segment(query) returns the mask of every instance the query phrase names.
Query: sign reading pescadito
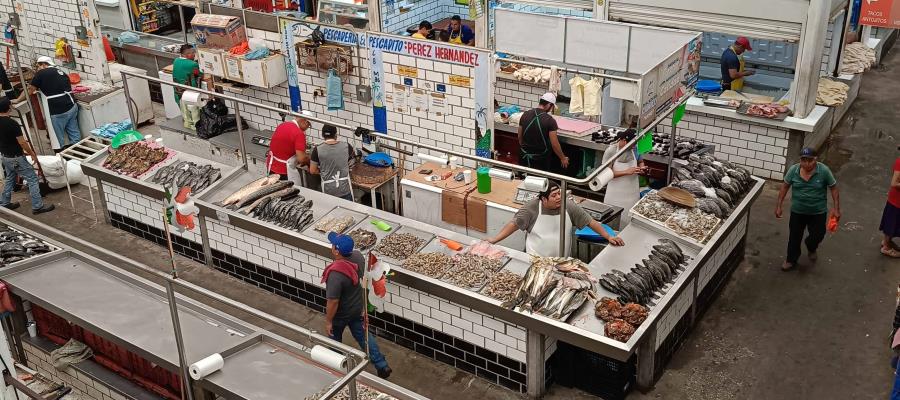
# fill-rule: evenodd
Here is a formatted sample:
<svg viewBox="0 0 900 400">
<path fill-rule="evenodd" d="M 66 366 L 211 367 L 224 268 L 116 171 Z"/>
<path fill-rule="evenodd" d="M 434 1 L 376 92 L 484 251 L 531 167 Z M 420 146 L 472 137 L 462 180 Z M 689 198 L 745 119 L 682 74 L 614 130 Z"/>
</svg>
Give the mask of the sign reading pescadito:
<svg viewBox="0 0 900 400">
<path fill-rule="evenodd" d="M 860 24 L 881 27 L 896 29 L 900 28 L 900 0 L 863 0 L 860 13 Z"/>
</svg>

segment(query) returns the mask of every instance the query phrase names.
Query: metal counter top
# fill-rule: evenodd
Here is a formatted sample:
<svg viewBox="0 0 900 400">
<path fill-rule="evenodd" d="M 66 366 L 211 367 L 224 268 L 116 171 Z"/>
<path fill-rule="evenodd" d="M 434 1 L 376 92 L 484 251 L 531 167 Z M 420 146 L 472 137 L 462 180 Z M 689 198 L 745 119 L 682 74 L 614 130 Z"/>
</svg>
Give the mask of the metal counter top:
<svg viewBox="0 0 900 400">
<path fill-rule="evenodd" d="M 45 236 L 13 224 L 8 225 L 60 248 L 58 252 L 32 258 L 0 270 L 0 278 L 8 284 L 11 292 L 111 341 L 116 343 L 173 372 L 180 370 L 173 328 L 165 289 L 150 281 L 86 254 L 74 250 Z M 220 353 L 226 361 L 222 369 L 195 383 L 219 395 L 234 399 L 271 400 L 303 398 L 333 386 L 345 373 L 326 368 L 310 359 L 308 347 L 262 329 L 186 297 L 176 294 L 179 318 L 188 362 L 193 362 L 214 353 Z M 358 376 L 358 382 L 401 400 L 422 400 L 426 398 L 364 372 Z M 73 236 L 6 210 L 0 210 L 0 217 L 4 222 L 17 218 L 63 240 L 78 240 Z M 150 268 L 87 242 L 88 246 L 144 271 Z"/>
<path fill-rule="evenodd" d="M 164 289 L 125 272 L 100 267 L 78 254 L 67 251 L 55 255 L 52 259 L 38 260 L 0 271 L 0 278 L 13 288 L 14 293 L 94 332 L 105 336 L 172 370 L 178 370 L 179 361 L 168 304 Z M 221 352 L 242 342 L 254 330 L 250 327 L 200 306 L 185 298 L 179 305 L 179 317 L 184 334 L 186 355 L 189 360 L 199 360 L 211 354 Z"/>
</svg>

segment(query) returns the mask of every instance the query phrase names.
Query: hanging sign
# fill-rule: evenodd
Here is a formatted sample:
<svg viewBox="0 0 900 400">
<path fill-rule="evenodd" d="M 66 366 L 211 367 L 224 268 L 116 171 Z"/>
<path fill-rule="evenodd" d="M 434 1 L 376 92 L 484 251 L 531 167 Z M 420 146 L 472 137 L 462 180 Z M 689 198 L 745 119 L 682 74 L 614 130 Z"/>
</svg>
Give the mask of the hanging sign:
<svg viewBox="0 0 900 400">
<path fill-rule="evenodd" d="M 446 45 L 437 42 L 391 36 L 382 36 L 372 33 L 368 33 L 368 46 L 373 49 L 380 49 L 386 52 L 404 55 L 436 61 L 476 67 L 488 62 L 487 57 L 482 55 L 489 53 L 473 49 L 468 49 L 462 46 Z"/>
<path fill-rule="evenodd" d="M 414 67 L 402 66 L 398 66 L 398 73 L 399 75 L 413 78 L 418 78 L 418 69 Z"/>
<path fill-rule="evenodd" d="M 861 9 L 859 19 L 859 24 L 895 29 L 900 29 L 900 1 L 892 0 L 862 0 Z"/>
</svg>

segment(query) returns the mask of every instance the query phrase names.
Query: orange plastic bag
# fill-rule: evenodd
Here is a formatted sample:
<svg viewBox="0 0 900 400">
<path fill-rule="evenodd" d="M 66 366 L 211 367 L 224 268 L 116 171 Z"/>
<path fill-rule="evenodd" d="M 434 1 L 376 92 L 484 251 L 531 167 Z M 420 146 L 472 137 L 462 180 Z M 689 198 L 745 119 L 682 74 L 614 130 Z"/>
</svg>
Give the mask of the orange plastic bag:
<svg viewBox="0 0 900 400">
<path fill-rule="evenodd" d="M 827 224 L 827 230 L 828 232 L 833 233 L 837 231 L 838 229 L 838 219 L 835 215 L 831 215 Z"/>
</svg>

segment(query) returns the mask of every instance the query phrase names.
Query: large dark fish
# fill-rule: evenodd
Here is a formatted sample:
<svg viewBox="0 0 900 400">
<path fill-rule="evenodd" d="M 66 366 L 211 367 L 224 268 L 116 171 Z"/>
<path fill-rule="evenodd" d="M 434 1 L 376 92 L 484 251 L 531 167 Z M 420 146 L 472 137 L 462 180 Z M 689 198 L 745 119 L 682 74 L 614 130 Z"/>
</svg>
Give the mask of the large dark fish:
<svg viewBox="0 0 900 400">
<path fill-rule="evenodd" d="M 249 183 L 220 202 L 219 205 L 224 206 L 229 206 L 238 202 L 248 195 L 262 187 L 279 181 L 279 175 L 273 175 L 269 177 L 264 177 Z"/>
<path fill-rule="evenodd" d="M 280 181 L 262 187 L 242 198 L 231 207 L 234 209 L 239 209 L 267 195 L 274 193 L 291 186 L 294 183 L 290 181 Z"/>
</svg>

